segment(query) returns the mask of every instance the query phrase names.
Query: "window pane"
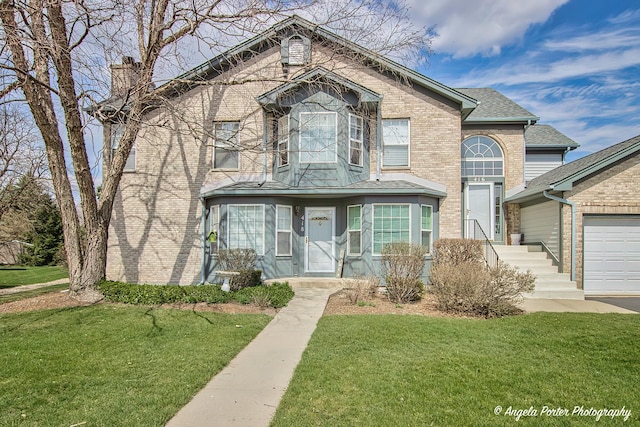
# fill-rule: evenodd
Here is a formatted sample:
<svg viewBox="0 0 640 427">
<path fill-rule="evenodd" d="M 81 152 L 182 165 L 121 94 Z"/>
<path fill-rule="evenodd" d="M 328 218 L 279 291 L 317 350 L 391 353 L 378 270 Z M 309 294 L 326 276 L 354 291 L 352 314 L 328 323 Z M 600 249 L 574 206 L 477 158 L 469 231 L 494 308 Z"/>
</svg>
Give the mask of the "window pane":
<svg viewBox="0 0 640 427">
<path fill-rule="evenodd" d="M 421 240 L 422 240 L 421 244 L 426 247 L 429 248 L 430 248 L 431 244 L 431 232 L 429 231 L 422 231 L 421 234 Z"/>
<path fill-rule="evenodd" d="M 276 255 L 291 255 L 291 232 L 283 232 L 279 231 L 277 234 L 277 251 Z"/>
<path fill-rule="evenodd" d="M 349 206 L 348 209 L 348 213 L 349 219 L 348 217 L 349 230 L 359 230 L 361 227 L 361 206 Z"/>
<path fill-rule="evenodd" d="M 305 163 L 324 163 L 335 162 L 336 154 L 336 113 L 300 113 L 300 162 Z"/>
<path fill-rule="evenodd" d="M 213 167 L 217 169 L 238 169 L 238 146 L 239 122 L 218 122 L 214 124 L 214 134 Z"/>
<path fill-rule="evenodd" d="M 289 41 L 289 65 L 300 65 L 304 64 L 304 44 L 302 39 L 298 38 L 291 38 Z"/>
<path fill-rule="evenodd" d="M 349 234 L 349 254 L 352 255 L 359 255 L 361 252 L 361 232 L 359 231 L 350 231 Z"/>
<path fill-rule="evenodd" d="M 264 205 L 229 205 L 228 210 L 228 217 L 229 237 L 228 246 L 230 249 L 241 248 L 253 248 L 258 254 L 262 255 L 264 251 Z"/>
<path fill-rule="evenodd" d="M 373 225 L 373 248 L 374 254 L 379 255 L 381 252 L 384 244 L 396 242 L 410 242 L 410 230 L 409 205 L 373 205 L 373 216 L 374 220 Z"/>
<path fill-rule="evenodd" d="M 431 206 L 422 206 L 422 229 L 425 230 L 432 230 L 432 210 Z"/>
</svg>

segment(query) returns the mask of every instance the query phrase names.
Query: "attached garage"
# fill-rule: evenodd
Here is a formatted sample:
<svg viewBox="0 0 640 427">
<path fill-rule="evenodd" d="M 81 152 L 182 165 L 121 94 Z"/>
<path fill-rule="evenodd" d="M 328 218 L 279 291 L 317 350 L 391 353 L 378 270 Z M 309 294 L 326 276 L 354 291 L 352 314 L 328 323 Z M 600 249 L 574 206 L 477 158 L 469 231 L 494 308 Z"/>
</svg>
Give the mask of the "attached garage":
<svg viewBox="0 0 640 427">
<path fill-rule="evenodd" d="M 584 231 L 583 238 L 584 245 L 583 252 L 583 287 L 586 295 L 630 295 L 635 294 L 640 296 L 640 216 L 624 216 L 610 215 L 608 216 L 585 216 L 583 222 Z"/>
</svg>

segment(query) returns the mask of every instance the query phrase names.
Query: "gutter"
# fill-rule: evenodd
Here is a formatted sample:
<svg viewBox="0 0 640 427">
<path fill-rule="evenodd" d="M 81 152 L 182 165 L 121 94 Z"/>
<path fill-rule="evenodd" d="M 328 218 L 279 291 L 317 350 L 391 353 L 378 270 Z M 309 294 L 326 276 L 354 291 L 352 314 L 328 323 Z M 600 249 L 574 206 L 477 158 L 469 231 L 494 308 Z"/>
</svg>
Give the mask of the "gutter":
<svg viewBox="0 0 640 427">
<path fill-rule="evenodd" d="M 523 151 L 524 149 L 523 156 L 523 183 L 526 184 L 526 161 L 527 151 L 526 136 L 526 132 L 531 125 L 531 120 L 529 119 L 524 127 L 523 136 Z"/>
<path fill-rule="evenodd" d="M 201 217 L 202 239 L 201 276 L 200 284 L 205 284 L 205 270 L 206 248 L 206 221 L 205 217 L 206 213 L 206 204 L 204 196 L 200 196 L 201 206 L 202 204 L 201 211 Z"/>
<path fill-rule="evenodd" d="M 547 190 L 543 190 L 543 194 L 546 198 L 571 206 L 571 277 L 571 281 L 576 281 L 576 207 L 575 203 L 565 199 L 549 194 Z M 549 188 L 553 190 L 553 187 Z"/>
</svg>

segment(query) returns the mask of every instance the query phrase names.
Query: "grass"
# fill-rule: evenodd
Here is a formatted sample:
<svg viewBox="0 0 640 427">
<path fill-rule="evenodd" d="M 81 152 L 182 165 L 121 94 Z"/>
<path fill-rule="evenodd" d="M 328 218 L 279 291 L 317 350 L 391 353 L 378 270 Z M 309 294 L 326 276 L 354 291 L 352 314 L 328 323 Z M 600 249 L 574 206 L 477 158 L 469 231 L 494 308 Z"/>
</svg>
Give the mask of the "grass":
<svg viewBox="0 0 640 427">
<path fill-rule="evenodd" d="M 21 300 L 34 297 L 48 293 L 52 292 L 61 291 L 69 288 L 69 283 L 64 284 L 52 285 L 26 291 L 23 291 L 5 295 L 0 295 L 0 304 L 5 303 Z"/>
<path fill-rule="evenodd" d="M 421 317 L 417 316 L 328 316 L 321 319 L 272 422 L 272 426 L 400 426 L 487 426 L 516 425 L 515 416 L 505 414 L 510 406 L 512 411 L 534 407 L 539 416 L 519 418 L 519 425 L 593 425 L 596 417 L 567 416 L 553 417 L 540 415 L 543 406 L 573 410 L 575 406 L 619 409 L 623 407 L 632 411 L 629 425 L 640 422 L 640 317 L 635 315 L 537 313 L 524 316 L 487 320 Z M 600 418 L 598 425 L 622 424 L 622 419 Z M 499 416 L 493 413 L 499 404 L 503 408 Z"/>
<path fill-rule="evenodd" d="M 71 425 L 96 426 L 163 426 L 216 373 L 222 369 L 269 321 L 270 317 L 263 315 L 238 315 L 110 305 L 98 305 L 89 307 L 0 315 L 0 364 L 2 371 L 0 384 L 0 425 L 56 426 Z"/>
<path fill-rule="evenodd" d="M 21 266 L 0 267 L 0 289 L 39 283 L 44 283 L 68 277 L 68 273 L 65 268 L 58 266 L 45 266 L 39 267 Z"/>
</svg>

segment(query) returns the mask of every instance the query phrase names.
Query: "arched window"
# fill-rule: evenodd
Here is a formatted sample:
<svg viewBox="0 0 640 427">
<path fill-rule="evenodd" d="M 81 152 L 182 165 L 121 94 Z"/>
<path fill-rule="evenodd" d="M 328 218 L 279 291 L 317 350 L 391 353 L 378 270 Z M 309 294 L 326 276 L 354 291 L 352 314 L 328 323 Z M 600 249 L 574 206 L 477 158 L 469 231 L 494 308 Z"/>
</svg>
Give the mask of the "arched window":
<svg viewBox="0 0 640 427">
<path fill-rule="evenodd" d="M 493 139 L 483 136 L 474 136 L 463 141 L 461 153 L 462 159 L 462 177 L 498 177 L 503 176 L 503 154 L 499 145 Z"/>
</svg>

